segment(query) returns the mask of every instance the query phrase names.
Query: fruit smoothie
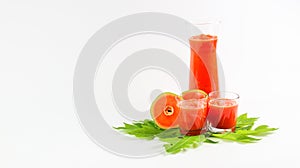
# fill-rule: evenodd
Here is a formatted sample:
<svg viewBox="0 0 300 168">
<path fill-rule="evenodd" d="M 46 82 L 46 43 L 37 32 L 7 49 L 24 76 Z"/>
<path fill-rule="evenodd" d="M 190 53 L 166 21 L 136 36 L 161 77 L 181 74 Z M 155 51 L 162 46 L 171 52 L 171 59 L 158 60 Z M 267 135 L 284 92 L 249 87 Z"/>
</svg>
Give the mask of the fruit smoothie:
<svg viewBox="0 0 300 168">
<path fill-rule="evenodd" d="M 223 98 L 219 98 L 221 99 L 217 99 L 209 100 L 208 105 L 208 120 L 210 123 L 212 127 L 222 129 L 234 129 L 236 122 L 237 117 L 238 103 L 234 100 Z"/>
<path fill-rule="evenodd" d="M 202 35 L 192 36 L 189 40 L 191 50 L 190 65 L 190 79 L 189 88 L 192 89 L 200 89 L 208 93 L 212 91 L 219 90 L 218 76 L 217 59 L 216 54 L 217 36 L 213 36 L 204 34 L 200 34 Z"/>
<path fill-rule="evenodd" d="M 180 113 L 179 112 L 178 124 L 180 128 L 180 132 L 185 135 L 198 135 L 200 134 L 202 129 L 205 125 L 207 114 L 207 100 L 208 99 L 204 98 L 202 99 L 198 99 L 184 100 L 179 103 Z"/>
</svg>

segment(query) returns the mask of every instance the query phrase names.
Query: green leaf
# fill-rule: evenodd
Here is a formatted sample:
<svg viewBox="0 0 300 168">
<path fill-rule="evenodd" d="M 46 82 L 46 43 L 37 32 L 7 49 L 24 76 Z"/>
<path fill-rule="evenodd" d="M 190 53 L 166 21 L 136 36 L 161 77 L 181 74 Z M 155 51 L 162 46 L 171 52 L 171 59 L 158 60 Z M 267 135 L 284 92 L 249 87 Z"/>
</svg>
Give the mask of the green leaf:
<svg viewBox="0 0 300 168">
<path fill-rule="evenodd" d="M 189 148 L 195 148 L 199 146 L 201 142 L 205 141 L 205 137 L 204 135 L 200 135 L 198 136 L 185 136 L 181 138 L 171 138 L 171 139 L 168 144 L 165 144 L 164 146 L 167 153 L 174 154 L 178 153 L 185 150 Z"/>
<path fill-rule="evenodd" d="M 261 139 L 256 138 L 246 135 L 230 132 L 226 132 L 228 133 L 218 134 L 212 134 L 212 137 L 214 137 L 227 140 L 239 142 L 246 143 L 252 143 L 257 141 Z"/>
<path fill-rule="evenodd" d="M 165 138 L 183 137 L 181 136 L 183 136 L 180 132 L 179 128 L 173 128 L 171 129 L 163 130 L 162 132 L 156 135 L 158 138 L 163 138 L 161 139 Z"/>
<path fill-rule="evenodd" d="M 171 138 L 159 138 L 160 141 L 165 142 L 169 144 L 175 144 L 184 137 L 173 137 Z"/>
<path fill-rule="evenodd" d="M 257 127 L 256 126 L 255 131 L 258 131 L 263 132 L 268 131 L 273 131 L 279 129 L 277 128 L 272 128 L 267 125 L 261 125 Z"/>
<path fill-rule="evenodd" d="M 218 141 L 216 141 L 206 138 L 204 142 L 207 143 L 215 144 L 220 142 Z"/>
<path fill-rule="evenodd" d="M 255 122 L 255 120 L 256 122 L 258 118 L 249 118 L 247 117 L 247 113 L 240 115 L 237 119 L 236 127 L 236 131 L 241 130 L 251 130 Z"/>
<path fill-rule="evenodd" d="M 253 130 L 240 130 L 236 131 L 237 134 L 246 135 L 252 135 L 259 136 L 266 135 L 272 132 L 273 131 L 277 130 L 279 128 L 272 128 L 266 125 L 261 125 L 257 127 Z"/>
<path fill-rule="evenodd" d="M 266 125 L 261 125 L 252 130 L 254 125 L 258 118 L 248 118 L 247 113 L 240 115 L 237 119 L 236 128 L 234 132 L 217 133 L 211 132 L 207 132 L 203 135 L 191 136 L 185 136 L 181 134 L 179 128 L 163 129 L 157 126 L 153 120 L 136 121 L 131 124 L 125 123 L 120 127 L 113 127 L 127 134 L 132 135 L 138 138 L 149 140 L 156 138 L 163 142 L 165 142 L 164 147 L 167 153 L 174 154 L 185 150 L 191 148 L 195 148 L 199 146 L 202 142 L 207 143 L 215 144 L 219 142 L 211 139 L 210 136 L 214 139 L 220 139 L 237 142 L 246 143 L 251 143 L 259 141 L 260 139 L 254 136 L 261 136 L 266 135 L 279 128 L 272 128 Z"/>
<path fill-rule="evenodd" d="M 151 120 L 145 120 L 143 121 L 135 122 L 131 124 L 124 123 L 124 126 L 122 127 L 115 127 L 115 129 L 120 130 L 128 134 L 136 136 L 138 138 L 147 139 L 149 140 L 154 139 L 157 134 L 159 134 L 164 131 L 164 130 L 160 128 Z"/>
</svg>

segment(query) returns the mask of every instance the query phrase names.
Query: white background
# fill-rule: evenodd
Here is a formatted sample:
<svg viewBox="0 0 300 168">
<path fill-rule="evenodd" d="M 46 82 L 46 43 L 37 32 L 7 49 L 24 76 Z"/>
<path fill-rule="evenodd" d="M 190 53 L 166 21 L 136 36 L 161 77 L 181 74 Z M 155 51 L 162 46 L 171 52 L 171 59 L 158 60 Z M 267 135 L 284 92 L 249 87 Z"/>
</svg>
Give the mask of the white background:
<svg viewBox="0 0 300 168">
<path fill-rule="evenodd" d="M 104 165 L 130 167 L 149 167 L 218 166 L 235 168 L 240 167 L 280 167 L 287 166 L 300 167 L 297 156 L 300 148 L 297 132 L 300 120 L 298 95 L 300 82 L 299 77 L 300 68 L 299 57 L 300 3 L 296 0 L 274 1 L 242 1 L 238 0 L 218 1 L 188 0 L 184 1 L 166 0 L 158 0 L 144 1 L 140 0 L 80 1 L 18 1 L 0 0 L 0 141 L 0 167 L 8 168 L 13 167 L 74 167 L 103 167 Z M 75 114 L 72 96 L 72 84 L 73 72 L 77 59 L 82 48 L 89 38 L 98 30 L 109 22 L 122 16 L 146 11 L 162 12 L 176 15 L 191 21 L 201 17 L 219 17 L 222 21 L 221 34 L 218 48 L 224 68 L 227 84 L 227 89 L 237 92 L 241 95 L 240 113 L 248 112 L 252 116 L 260 116 L 260 122 L 281 128 L 275 133 L 265 138 L 257 144 L 244 145 L 233 143 L 227 143 L 216 145 L 206 145 L 182 154 L 167 156 L 162 155 L 145 159 L 133 159 L 120 157 L 107 152 L 96 145 L 88 138 L 82 129 Z"/>
</svg>

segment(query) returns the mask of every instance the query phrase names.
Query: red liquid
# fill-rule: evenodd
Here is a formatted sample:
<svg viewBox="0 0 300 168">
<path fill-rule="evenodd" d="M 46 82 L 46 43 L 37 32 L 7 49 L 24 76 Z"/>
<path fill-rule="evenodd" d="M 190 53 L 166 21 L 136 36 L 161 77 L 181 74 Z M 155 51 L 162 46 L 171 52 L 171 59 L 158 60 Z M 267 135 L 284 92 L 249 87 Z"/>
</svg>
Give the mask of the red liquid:
<svg viewBox="0 0 300 168">
<path fill-rule="evenodd" d="M 238 105 L 236 101 L 235 100 L 225 99 L 212 99 L 214 100 L 210 100 L 208 104 L 208 120 L 211 124 L 212 127 L 223 129 L 234 129 L 234 128 L 236 124 L 237 115 Z"/>
<path fill-rule="evenodd" d="M 205 123 L 207 116 L 207 105 L 208 104 L 204 103 L 200 106 L 202 107 L 193 107 L 193 104 L 190 104 L 189 107 L 181 107 L 180 110 L 181 110 L 179 114 L 178 122 L 180 129 L 181 133 L 185 135 L 198 135 L 200 134 L 202 129 L 205 125 Z"/>
<path fill-rule="evenodd" d="M 218 74 L 217 63 L 216 52 L 217 36 L 214 36 L 201 34 L 201 35 L 191 37 L 189 40 L 190 44 L 191 51 L 190 68 L 190 79 L 189 88 L 192 89 L 200 89 L 208 93 L 212 91 L 219 90 L 218 79 Z"/>
</svg>

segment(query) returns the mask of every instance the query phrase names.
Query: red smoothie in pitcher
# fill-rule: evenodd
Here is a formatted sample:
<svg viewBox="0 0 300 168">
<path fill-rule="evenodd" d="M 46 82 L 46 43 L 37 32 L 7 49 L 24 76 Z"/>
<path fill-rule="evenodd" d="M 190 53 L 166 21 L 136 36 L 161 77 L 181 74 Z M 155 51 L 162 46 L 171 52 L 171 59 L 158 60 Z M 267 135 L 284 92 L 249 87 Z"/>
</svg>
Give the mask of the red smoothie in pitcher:
<svg viewBox="0 0 300 168">
<path fill-rule="evenodd" d="M 191 50 L 190 65 L 190 79 L 189 88 L 192 89 L 200 89 L 208 93 L 212 91 L 219 90 L 218 79 L 218 74 L 217 61 L 216 52 L 217 36 L 213 36 L 209 35 L 201 34 L 202 35 L 192 36 L 189 40 Z"/>
</svg>

